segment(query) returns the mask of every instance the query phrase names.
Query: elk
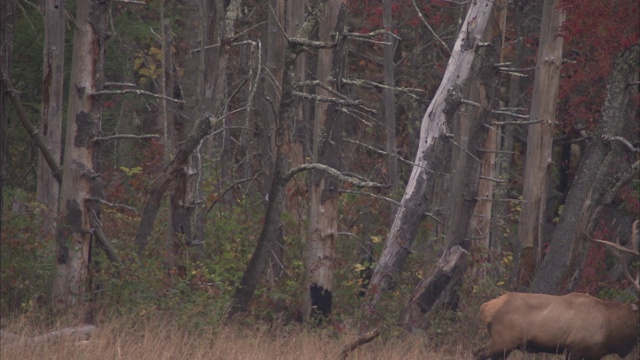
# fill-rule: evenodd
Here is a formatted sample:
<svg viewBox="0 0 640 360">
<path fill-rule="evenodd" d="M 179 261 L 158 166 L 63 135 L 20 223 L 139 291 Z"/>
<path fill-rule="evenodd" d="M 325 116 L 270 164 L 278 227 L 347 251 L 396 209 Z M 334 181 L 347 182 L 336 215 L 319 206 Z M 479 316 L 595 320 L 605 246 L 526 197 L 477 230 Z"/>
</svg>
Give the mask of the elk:
<svg viewBox="0 0 640 360">
<path fill-rule="evenodd" d="M 632 351 L 638 340 L 638 308 L 636 304 L 624 304 L 606 301 L 582 293 L 572 293 L 562 296 L 514 292 L 505 294 L 482 305 L 480 309 L 481 319 L 489 331 L 490 339 L 487 345 L 473 352 L 477 359 L 506 359 L 512 350 L 517 349 L 530 352 L 564 353 L 566 359 L 599 359 L 608 354 L 617 354 L 623 358 Z"/>
<path fill-rule="evenodd" d="M 506 359 L 513 350 L 565 354 L 565 359 L 599 359 L 608 354 L 616 354 L 623 358 L 634 349 L 639 339 L 638 303 L 624 304 L 602 300 L 585 294 L 575 293 L 559 296 L 540 294 L 511 292 L 484 303 L 480 309 L 480 316 L 490 335 L 490 339 L 487 345 L 474 351 L 475 359 Z M 637 221 L 632 225 L 631 250 L 618 244 L 592 239 L 610 246 L 624 265 L 627 278 L 631 280 L 636 289 L 640 289 L 638 278 L 634 279 L 628 271 L 626 262 L 618 251 L 625 251 L 639 256 L 636 238 Z"/>
</svg>

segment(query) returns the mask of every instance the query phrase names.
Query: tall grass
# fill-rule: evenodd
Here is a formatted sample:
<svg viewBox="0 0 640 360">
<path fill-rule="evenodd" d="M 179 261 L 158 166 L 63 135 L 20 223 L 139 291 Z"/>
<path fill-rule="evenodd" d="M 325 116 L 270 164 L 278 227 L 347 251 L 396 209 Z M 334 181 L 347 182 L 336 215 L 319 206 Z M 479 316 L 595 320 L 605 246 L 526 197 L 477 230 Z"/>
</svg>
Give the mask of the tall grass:
<svg viewBox="0 0 640 360">
<path fill-rule="evenodd" d="M 236 360 L 315 360 L 338 359 L 341 351 L 358 336 L 354 330 L 337 330 L 330 326 L 320 329 L 313 329 L 297 323 L 279 324 L 260 323 L 239 325 L 223 325 L 194 328 L 154 313 L 154 316 L 121 318 L 103 322 L 88 339 L 68 337 L 45 341 L 33 342 L 34 337 L 64 327 L 60 326 L 46 329 L 42 326 L 34 326 L 34 321 L 2 320 L 3 332 L 20 336 L 21 340 L 0 335 L 0 359 L 7 360 L 55 359 L 74 360 L 124 359 L 139 360 L 187 359 Z M 470 335 L 463 329 L 448 333 L 444 340 L 428 332 L 408 333 L 398 329 L 385 328 L 379 337 L 367 344 L 362 345 L 348 355 L 348 360 L 418 360 L 473 359 L 472 348 L 477 347 L 480 337 L 484 342 L 485 334 Z M 534 355 L 514 351 L 509 360 L 530 359 L 563 359 L 563 355 Z M 638 359 L 637 349 L 626 359 Z M 615 355 L 606 358 L 610 360 L 617 359 Z"/>
<path fill-rule="evenodd" d="M 227 325 L 208 329 L 192 330 L 182 328 L 170 320 L 157 318 L 137 321 L 133 319 L 117 320 L 104 324 L 88 339 L 60 339 L 37 343 L 26 341 L 9 341 L 3 336 L 0 351 L 0 359 L 16 359 L 131 359 L 136 360 L 183 359 L 268 360 L 276 359 L 307 360 L 337 359 L 343 347 L 355 339 L 356 333 L 337 333 L 330 328 L 322 329 L 310 329 L 298 324 L 283 326 L 266 325 L 244 326 Z M 439 349 L 431 348 L 423 334 L 411 334 L 400 338 L 390 338 L 381 336 L 370 343 L 361 346 L 349 355 L 349 360 L 366 359 L 404 360 L 409 359 L 471 359 L 471 353 L 463 340 L 458 347 Z M 6 326 L 4 330 L 27 338 L 43 334 L 45 330 L 15 322 Z"/>
</svg>

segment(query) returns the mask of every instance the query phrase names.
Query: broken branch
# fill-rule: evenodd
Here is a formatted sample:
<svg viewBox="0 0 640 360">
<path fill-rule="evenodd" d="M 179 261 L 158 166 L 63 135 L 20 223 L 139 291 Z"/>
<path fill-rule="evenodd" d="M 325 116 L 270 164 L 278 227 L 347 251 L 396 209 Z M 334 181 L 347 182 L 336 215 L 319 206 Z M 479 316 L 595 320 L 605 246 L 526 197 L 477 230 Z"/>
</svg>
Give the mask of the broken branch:
<svg viewBox="0 0 640 360">
<path fill-rule="evenodd" d="M 9 94 L 9 97 L 24 128 L 35 142 L 39 149 L 58 183 L 59 185 L 62 181 L 62 173 L 60 167 L 49 150 L 47 146 L 35 127 L 31 123 L 28 118 L 18 95 L 18 91 L 13 86 L 9 78 L 3 68 L 2 73 L 2 81 Z"/>
<path fill-rule="evenodd" d="M 339 355 L 337 359 L 343 360 L 347 359 L 348 355 L 360 346 L 370 342 L 374 340 L 380 333 L 379 329 L 374 329 L 362 335 L 361 335 L 355 340 L 345 346 Z"/>
</svg>

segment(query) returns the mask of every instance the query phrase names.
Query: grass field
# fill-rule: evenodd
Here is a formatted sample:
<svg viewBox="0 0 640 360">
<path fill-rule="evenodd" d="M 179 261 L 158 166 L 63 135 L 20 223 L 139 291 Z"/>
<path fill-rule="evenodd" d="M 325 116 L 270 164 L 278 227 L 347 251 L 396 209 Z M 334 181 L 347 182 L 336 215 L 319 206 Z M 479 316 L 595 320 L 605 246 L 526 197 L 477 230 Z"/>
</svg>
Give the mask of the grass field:
<svg viewBox="0 0 640 360">
<path fill-rule="evenodd" d="M 313 360 L 338 359 L 343 348 L 357 338 L 357 334 L 338 334 L 330 329 L 310 330 L 300 325 L 272 326 L 261 325 L 252 328 L 231 326 L 226 326 L 193 332 L 184 330 L 169 322 L 161 320 L 149 320 L 136 324 L 130 321 L 106 324 L 97 329 L 88 339 L 69 338 L 38 342 L 28 341 L 9 341 L 3 336 L 0 353 L 0 359 L 131 359 L 135 360 L 152 359 L 221 359 L 266 360 L 270 359 Z M 348 355 L 348 359 L 383 359 L 387 360 L 416 359 L 471 359 L 471 350 L 466 348 L 466 343 L 462 340 L 459 347 L 438 350 L 430 347 L 423 335 L 412 334 L 399 339 L 384 338 L 384 334 L 369 343 L 362 345 Z M 33 328 L 12 324 L 4 330 L 25 337 L 33 337 L 44 333 Z"/>
<path fill-rule="evenodd" d="M 63 328 L 62 324 L 48 328 L 33 326 L 33 321 L 4 320 L 0 346 L 0 360 L 58 359 L 71 360 L 118 359 L 145 360 L 168 359 L 281 360 L 315 360 L 340 359 L 341 351 L 359 337 L 357 331 L 341 329 L 341 333 L 331 326 L 315 330 L 297 323 L 282 325 L 264 324 L 236 326 L 228 325 L 205 327 L 194 331 L 169 319 L 156 316 L 150 318 L 126 318 L 102 323 L 88 336 L 65 336 L 52 340 L 34 341 L 33 338 Z M 472 350 L 487 338 L 485 333 L 476 333 L 475 338 L 466 331 L 460 331 L 459 335 L 449 333 L 445 339 L 425 332 L 409 333 L 399 329 L 387 329 L 371 342 L 361 345 L 347 355 L 349 360 L 415 360 L 473 359 Z M 527 359 L 563 359 L 563 356 L 537 355 L 524 354 L 516 351 L 510 356 L 510 360 Z M 637 350 L 626 359 L 638 359 Z M 608 359 L 617 359 L 611 355 Z"/>
</svg>

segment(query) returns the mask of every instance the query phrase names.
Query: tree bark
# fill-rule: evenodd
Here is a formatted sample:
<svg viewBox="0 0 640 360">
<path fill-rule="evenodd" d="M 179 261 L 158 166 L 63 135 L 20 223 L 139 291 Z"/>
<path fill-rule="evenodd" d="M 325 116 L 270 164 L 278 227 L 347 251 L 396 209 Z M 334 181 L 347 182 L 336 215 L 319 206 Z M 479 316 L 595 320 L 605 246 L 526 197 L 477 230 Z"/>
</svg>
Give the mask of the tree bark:
<svg viewBox="0 0 640 360">
<path fill-rule="evenodd" d="M 418 227 L 424 218 L 427 203 L 425 192 L 433 170 L 437 166 L 436 158 L 448 141 L 450 123 L 454 114 L 462 103 L 462 95 L 467 86 L 467 81 L 472 74 L 472 65 L 477 56 L 476 51 L 485 31 L 494 1 L 478 1 L 470 4 L 466 18 L 463 23 L 442 81 L 422 120 L 419 146 L 411 175 L 402 199 L 369 286 L 366 297 L 362 304 L 364 310 L 373 311 L 382 294 L 389 288 L 395 275 L 399 273 L 406 259 L 416 235 Z"/>
<path fill-rule="evenodd" d="M 564 11 L 558 9 L 559 0 L 544 0 L 543 10 L 533 94 L 531 106 L 530 121 L 541 120 L 540 123 L 532 124 L 528 129 L 523 191 L 523 201 L 518 230 L 518 265 L 517 288 L 521 290 L 527 288 L 533 278 L 540 254 L 536 246 L 541 246 L 542 227 L 545 220 L 546 191 L 550 165 L 557 99 L 562 61 L 563 40 L 559 33 L 565 17 Z"/>
<path fill-rule="evenodd" d="M 305 248 L 305 265 L 307 278 L 304 314 L 306 320 L 327 318 L 332 310 L 332 297 L 338 226 L 339 181 L 323 172 L 311 171 L 311 191 L 309 223 L 309 240 Z M 316 102 L 315 107 L 313 156 L 315 161 L 339 169 L 342 131 L 342 118 L 337 114 L 335 103 Z M 336 79 L 340 79 L 342 75 L 342 45 L 334 49 L 318 49 L 317 79 L 328 87 L 335 91 L 339 91 Z M 331 0 L 326 2 L 321 15 L 323 19 L 319 26 L 319 41 L 330 42 L 332 33 L 341 31 L 344 25 L 345 13 L 343 0 Z M 325 97 L 333 95 L 328 91 L 318 87 L 317 94 Z"/>
<path fill-rule="evenodd" d="M 424 314 L 432 309 L 440 295 L 453 279 L 461 277 L 464 272 L 466 251 L 461 246 L 454 246 L 447 249 L 437 263 L 434 268 L 425 279 L 418 284 L 411 296 L 400 317 L 400 322 L 407 330 L 412 331 L 426 327 L 426 319 Z"/>
<path fill-rule="evenodd" d="M 549 248 L 531 285 L 531 291 L 550 294 L 564 293 L 580 255 L 582 241 L 585 233 L 589 234 L 594 226 L 595 212 L 603 201 L 608 188 L 612 185 L 609 172 L 612 164 L 620 159 L 619 155 L 623 148 L 618 142 L 607 140 L 611 137 L 622 136 L 626 118 L 624 114 L 625 105 L 628 98 L 627 90 L 628 80 L 637 69 L 637 65 L 640 58 L 640 46 L 634 45 L 623 53 L 615 63 L 607 84 L 607 95 L 602 111 L 602 117 L 597 126 L 595 135 L 588 145 L 584 156 L 580 162 L 573 182 L 568 193 L 558 225 L 553 234 Z"/>
<path fill-rule="evenodd" d="M 176 54 L 176 66 L 183 70 L 175 75 L 175 80 L 179 85 L 185 104 L 178 107 L 177 112 L 169 115 L 170 122 L 169 141 L 165 146 L 170 147 L 170 154 L 174 155 L 188 136 L 188 130 L 197 126 L 194 120 L 206 117 L 204 113 L 205 63 L 205 46 L 208 40 L 206 30 L 210 15 L 205 10 L 205 2 L 198 0 L 187 0 L 183 2 L 185 20 L 195 25 L 185 27 L 176 42 L 180 44 L 181 51 Z M 168 267 L 172 267 L 175 259 L 180 258 L 182 253 L 193 240 L 194 214 L 202 202 L 200 202 L 199 184 L 202 176 L 201 156 L 198 143 L 180 169 L 176 168 L 175 177 L 172 181 L 175 186 L 169 195 L 169 207 L 168 230 L 166 242 Z M 169 93 L 173 89 L 166 89 Z"/>
<path fill-rule="evenodd" d="M 282 223 L 281 216 L 284 206 L 284 197 L 286 182 L 283 175 L 287 172 L 289 165 L 289 157 L 286 149 L 289 140 L 288 136 L 287 121 L 286 109 L 281 109 L 283 99 L 287 99 L 287 107 L 293 108 L 291 104 L 291 73 L 285 69 L 292 71 L 295 65 L 295 58 L 285 47 L 285 38 L 279 26 L 284 22 L 285 16 L 284 0 L 271 0 L 269 4 L 269 20 L 267 26 L 266 67 L 265 78 L 261 80 L 261 86 L 264 92 L 258 104 L 264 119 L 263 130 L 259 133 L 261 137 L 261 145 L 265 155 L 263 159 L 263 168 L 270 181 L 269 191 L 267 195 L 268 201 L 264 223 L 257 245 L 245 270 L 239 287 L 234 296 L 229 314 L 230 318 L 242 312 L 246 311 L 276 245 L 282 241 Z"/>
<path fill-rule="evenodd" d="M 488 248 L 490 246 L 492 214 L 494 193 L 494 187 L 496 176 L 496 153 L 498 142 L 498 135 L 499 131 L 498 126 L 492 125 L 487 133 L 486 141 L 482 148 L 486 150 L 482 155 L 482 166 L 480 172 L 480 179 L 478 183 L 477 198 L 479 199 L 475 206 L 472 218 L 469 220 L 468 235 L 472 242 L 478 244 L 482 244 Z M 502 63 L 504 56 L 504 35 L 506 27 L 507 7 L 506 3 L 501 5 L 500 10 L 496 17 L 497 29 L 503 33 L 494 35 L 502 37 L 500 43 L 502 47 L 499 53 L 498 63 Z M 494 95 L 493 104 L 497 105 L 499 96 Z M 492 119 L 496 118 L 490 114 L 487 114 Z"/>
<path fill-rule="evenodd" d="M 267 196 L 268 204 L 263 227 L 256 248 L 244 273 L 239 287 L 234 296 L 228 316 L 230 318 L 242 312 L 246 311 L 271 256 L 274 248 L 282 238 L 282 222 L 281 217 L 284 206 L 284 198 L 287 181 L 295 174 L 308 168 L 303 165 L 290 170 L 291 128 L 291 121 L 295 116 L 296 108 L 292 90 L 297 56 L 302 50 L 291 44 L 284 49 L 284 53 L 280 53 L 279 42 L 275 42 L 274 46 L 268 46 L 267 62 L 268 76 L 265 80 L 265 100 L 271 101 L 273 107 L 265 109 L 264 116 L 267 120 L 265 127 L 274 131 L 274 136 L 265 140 L 274 145 L 275 163 L 270 172 L 272 176 L 269 192 Z M 314 6 L 307 14 L 307 18 L 296 38 L 309 39 L 312 31 L 318 23 L 318 10 Z M 269 23 L 269 35 L 283 37 L 275 19 L 282 19 L 284 14 L 279 6 L 284 6 L 283 0 L 273 0 L 273 10 L 269 13 L 275 16 Z M 273 67 L 284 58 L 283 69 Z M 281 82 L 277 82 L 278 75 L 282 73 Z"/>
<path fill-rule="evenodd" d="M 43 76 L 43 101 L 41 121 L 39 128 L 39 133 L 44 140 L 52 157 L 59 163 L 61 155 L 63 102 L 64 70 L 64 44 L 66 17 L 63 0 L 45 0 L 45 30 Z M 37 192 L 36 199 L 48 209 L 44 216 L 44 226 L 51 234 L 55 233 L 60 184 L 49 167 L 43 154 L 39 152 L 37 174 Z"/>
<path fill-rule="evenodd" d="M 14 23 L 15 15 L 14 13 L 16 0 L 5 0 L 0 2 L 0 72 L 3 78 L 11 75 L 13 54 Z M 3 82 L 0 85 L 0 127 L 3 131 L 0 131 L 0 217 L 4 208 L 3 194 L 5 179 L 7 175 L 7 155 L 8 151 L 7 146 L 6 131 L 8 124 L 8 110 L 7 112 L 9 93 L 8 89 Z M 0 221 L 0 233 L 2 229 L 2 223 L 5 221 Z"/>
<path fill-rule="evenodd" d="M 87 286 L 88 262 L 92 230 L 91 219 L 99 210 L 99 202 L 90 200 L 90 198 L 102 199 L 102 181 L 94 169 L 95 138 L 100 132 L 100 117 L 99 106 L 94 98 L 94 94 L 101 89 L 103 81 L 102 77 L 108 14 L 108 3 L 97 0 L 79 1 L 75 21 L 76 29 L 74 37 L 73 55 L 70 84 L 65 152 L 60 201 L 60 222 L 57 229 L 56 254 L 56 272 L 53 284 L 53 296 L 54 306 L 62 310 L 68 310 L 81 304 Z"/>
<path fill-rule="evenodd" d="M 461 93 L 464 99 L 468 101 L 453 117 L 453 143 L 451 161 L 451 183 L 448 199 L 448 207 L 449 212 L 445 230 L 446 251 L 436 266 L 415 288 L 409 301 L 405 306 L 401 320 L 402 324 L 409 329 L 413 329 L 423 322 L 423 314 L 429 311 L 444 289 L 454 289 L 448 285 L 460 283 L 465 264 L 464 259 L 459 254 L 470 248 L 471 243 L 468 230 L 477 201 L 479 179 L 483 163 L 480 159 L 483 154 L 482 149 L 486 143 L 491 112 L 497 86 L 498 72 L 495 66 L 502 50 L 502 35 L 505 23 L 500 20 L 507 1 L 497 0 L 494 4 L 485 30 L 479 40 L 484 45 L 474 50 L 479 56 L 471 65 L 471 70 L 465 82 L 469 85 Z M 453 291 L 448 291 L 446 303 L 457 303 L 457 294 Z M 447 258 L 448 256 L 455 256 L 455 261 Z"/>
<path fill-rule="evenodd" d="M 534 50 L 525 45 L 525 41 L 533 34 L 539 34 L 539 15 L 541 11 L 542 0 L 520 1 L 513 3 L 513 13 L 509 17 L 515 28 L 514 58 L 511 67 L 518 69 L 523 68 L 526 59 L 535 55 Z M 499 125 L 498 148 L 499 152 L 496 157 L 496 178 L 503 180 L 495 185 L 493 198 L 505 200 L 509 197 L 511 179 L 513 178 L 512 162 L 514 155 L 514 140 L 517 134 L 526 129 L 524 126 L 512 124 Z M 491 235 L 490 246 L 496 250 L 500 250 L 505 245 L 510 248 L 515 242 L 515 235 L 510 233 L 512 225 L 508 222 L 511 215 L 511 206 L 508 201 L 497 201 L 492 204 Z M 513 109 L 526 108 L 529 98 L 525 99 L 526 89 L 531 87 L 531 80 L 516 73 L 509 75 L 508 87 L 506 96 L 507 102 L 505 107 Z M 498 120 L 513 121 L 513 117 L 504 115 Z"/>
<path fill-rule="evenodd" d="M 191 154 L 201 143 L 204 138 L 212 133 L 217 122 L 217 120 L 210 117 L 202 117 L 195 125 L 181 146 L 173 159 L 165 168 L 162 173 L 155 182 L 155 186 L 152 191 L 146 204 L 141 219 L 135 242 L 138 254 L 141 254 L 146 246 L 148 238 L 151 233 L 162 199 L 166 191 L 173 182 L 178 178 Z"/>
</svg>

